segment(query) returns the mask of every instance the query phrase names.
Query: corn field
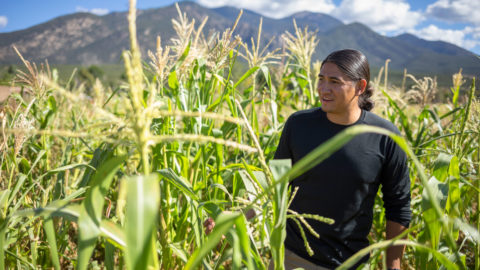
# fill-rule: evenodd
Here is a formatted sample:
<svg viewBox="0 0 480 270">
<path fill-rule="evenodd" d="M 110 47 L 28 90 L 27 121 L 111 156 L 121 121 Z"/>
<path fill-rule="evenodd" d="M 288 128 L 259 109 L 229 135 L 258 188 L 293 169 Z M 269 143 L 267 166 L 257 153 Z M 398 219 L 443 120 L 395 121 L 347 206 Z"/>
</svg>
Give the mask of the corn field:
<svg viewBox="0 0 480 270">
<path fill-rule="evenodd" d="M 314 33 L 295 26 L 296 32 L 282 35 L 285 46 L 283 51 L 262 46 L 260 21 L 257 39 L 247 43 L 234 34 L 236 26 L 208 38 L 202 34 L 206 20 L 197 24 L 178 9 L 179 15 L 172 23 L 177 35 L 164 46 L 158 36 L 156 50 L 143 59 L 136 38 L 136 2 L 131 0 L 129 14 L 130 50 L 122 53 L 128 79 L 113 89 L 96 80 L 86 96 L 86 86 L 71 79 L 63 83 L 47 64 L 38 66 L 19 56 L 25 65 L 24 71 L 18 71 L 14 83 L 22 87 L 22 92 L 11 95 L 0 111 L 1 132 L 0 137 L 0 269 L 263 269 L 273 262 L 275 269 L 283 269 L 285 227 L 287 218 L 295 219 L 305 234 L 316 234 L 309 225 L 313 222 L 335 222 L 327 218 L 289 211 L 288 206 L 296 190 L 289 190 L 288 182 L 313 167 L 360 133 L 373 132 L 388 135 L 403 148 L 409 157 L 412 201 L 412 222 L 406 233 L 387 242 L 384 234 L 386 221 L 380 194 L 377 195 L 369 246 L 346 261 L 339 269 L 347 269 L 367 254 L 371 254 L 367 269 L 385 269 L 386 247 L 403 243 L 407 246 L 401 269 L 480 269 L 480 148 L 480 104 L 475 96 L 475 79 L 467 86 L 461 72 L 453 76 L 450 99 L 444 105 L 430 102 L 437 91 L 435 80 L 406 74 L 405 79 L 414 81 L 414 87 L 407 89 L 388 85 L 388 61 L 373 82 L 376 89 L 376 113 L 391 121 L 401 130 L 402 137 L 377 127 L 357 126 L 348 129 L 319 147 L 292 167 L 287 160 L 272 160 L 284 123 L 292 111 L 321 105 L 315 91 L 320 62 L 311 63 L 315 46 L 321 46 Z M 240 60 L 248 64 L 248 70 L 239 76 L 232 73 Z"/>
</svg>

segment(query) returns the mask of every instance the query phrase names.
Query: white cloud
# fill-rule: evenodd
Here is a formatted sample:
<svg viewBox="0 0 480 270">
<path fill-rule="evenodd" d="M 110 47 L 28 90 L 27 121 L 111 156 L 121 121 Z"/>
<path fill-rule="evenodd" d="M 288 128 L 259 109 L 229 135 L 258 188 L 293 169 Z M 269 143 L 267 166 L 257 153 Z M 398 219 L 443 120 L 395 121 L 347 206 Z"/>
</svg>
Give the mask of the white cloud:
<svg viewBox="0 0 480 270">
<path fill-rule="evenodd" d="M 475 34 L 474 31 L 476 30 L 471 27 L 466 27 L 462 30 L 442 29 L 434 25 L 430 25 L 421 29 L 409 31 L 409 32 L 422 38 L 427 40 L 436 41 L 440 40 L 443 41 L 448 42 L 467 49 L 472 49 L 480 44 L 480 40 L 471 39 L 469 35 L 471 34 L 475 39 L 475 35 L 480 35 L 480 30 L 478 27 Z"/>
<path fill-rule="evenodd" d="M 365 24 L 381 34 L 392 35 L 408 32 L 428 40 L 440 40 L 455 44 L 466 49 L 480 49 L 480 17 L 477 12 L 480 8 L 480 0 L 438 0 L 423 10 L 412 10 L 407 0 L 342 0 L 338 7 L 332 0 L 231 0 L 195 0 L 199 3 L 207 7 L 231 6 L 251 10 L 268 17 L 277 18 L 283 18 L 297 12 L 306 11 L 326 13 L 337 18 L 345 23 L 358 22 Z M 447 21 L 466 23 L 467 26 L 460 30 L 448 29 L 442 29 L 432 24 L 419 30 L 418 25 L 430 18 L 435 18 Z"/>
<path fill-rule="evenodd" d="M 248 9 L 259 13 L 265 16 L 275 18 L 280 18 L 288 16 L 301 11 L 319 12 L 329 14 L 347 23 L 354 22 L 360 22 L 382 33 L 391 32 L 401 32 L 414 28 L 417 24 L 423 20 L 423 15 L 419 12 L 410 10 L 410 5 L 404 0 L 343 0 L 340 6 L 336 7 L 332 0 L 299 0 L 295 1 L 287 0 L 276 0 L 272 1 L 266 0 L 197 0 L 197 2 L 205 6 L 210 7 L 231 6 Z"/>
<path fill-rule="evenodd" d="M 104 15 L 109 13 L 109 10 L 108 9 L 98 8 L 94 8 L 93 10 L 92 8 L 90 12 L 97 15 Z"/>
<path fill-rule="evenodd" d="M 0 28 L 2 28 L 6 26 L 8 22 L 8 18 L 5 16 L 0 16 Z"/>
<path fill-rule="evenodd" d="M 476 25 L 480 25 L 480 18 L 479 14 L 480 6 L 480 0 L 438 0 L 438 1 L 428 6 L 426 10 L 426 14 L 433 17 L 444 21 L 451 22 L 457 22 L 472 23 Z"/>
<path fill-rule="evenodd" d="M 198 3 L 207 7 L 234 6 L 232 7 L 242 8 L 254 11 L 268 17 L 275 18 L 282 18 L 293 14 L 297 12 L 305 11 L 325 13 L 329 13 L 334 10 L 335 6 L 331 0 L 299 0 L 295 1 L 287 0 L 275 0 L 271 1 L 267 0 L 197 0 Z"/>
<path fill-rule="evenodd" d="M 101 16 L 106 14 L 110 12 L 109 11 L 108 9 L 98 8 L 89 9 L 79 6 L 76 7 L 76 12 L 85 12 L 90 13 Z"/>
<path fill-rule="evenodd" d="M 471 27 L 469 26 L 465 28 L 465 33 L 467 34 L 471 34 L 473 38 L 478 39 L 480 39 L 480 26 L 475 27 Z"/>
<path fill-rule="evenodd" d="M 384 34 L 387 32 L 393 32 L 397 33 L 412 29 L 425 18 L 423 17 L 421 12 L 410 10 L 410 6 L 406 1 L 390 0 L 343 0 L 339 7 L 332 12 L 332 15 L 341 20 L 347 23 L 354 22 L 359 22 L 367 25 L 375 30 Z"/>
</svg>

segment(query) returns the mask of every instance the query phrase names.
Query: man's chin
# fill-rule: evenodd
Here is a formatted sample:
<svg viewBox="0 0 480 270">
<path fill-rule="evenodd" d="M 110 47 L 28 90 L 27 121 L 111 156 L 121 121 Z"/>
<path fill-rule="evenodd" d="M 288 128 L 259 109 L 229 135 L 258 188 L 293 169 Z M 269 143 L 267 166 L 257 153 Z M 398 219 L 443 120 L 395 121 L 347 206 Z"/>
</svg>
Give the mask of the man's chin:
<svg viewBox="0 0 480 270">
<path fill-rule="evenodd" d="M 327 107 L 321 106 L 320 105 L 321 110 L 325 112 L 326 113 L 328 113 L 332 111 L 332 110 Z"/>
</svg>

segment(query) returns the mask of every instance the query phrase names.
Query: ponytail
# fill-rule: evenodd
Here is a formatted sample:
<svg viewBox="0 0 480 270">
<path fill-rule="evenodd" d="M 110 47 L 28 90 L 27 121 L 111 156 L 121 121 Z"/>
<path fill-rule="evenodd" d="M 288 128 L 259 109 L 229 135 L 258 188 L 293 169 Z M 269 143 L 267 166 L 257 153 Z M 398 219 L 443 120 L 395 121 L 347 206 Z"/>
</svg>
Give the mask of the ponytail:
<svg viewBox="0 0 480 270">
<path fill-rule="evenodd" d="M 371 98 L 373 94 L 374 89 L 369 85 L 367 83 L 367 86 L 364 92 L 359 96 L 358 103 L 360 108 L 367 111 L 371 111 L 375 105 L 373 100 Z"/>
</svg>

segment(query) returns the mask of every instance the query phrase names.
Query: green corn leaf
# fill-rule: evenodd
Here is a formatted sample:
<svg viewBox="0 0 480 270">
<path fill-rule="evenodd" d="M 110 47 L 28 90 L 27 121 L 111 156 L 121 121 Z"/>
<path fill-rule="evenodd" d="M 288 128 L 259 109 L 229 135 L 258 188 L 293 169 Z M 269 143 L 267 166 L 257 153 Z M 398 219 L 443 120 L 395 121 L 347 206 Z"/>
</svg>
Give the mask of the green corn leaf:
<svg viewBox="0 0 480 270">
<path fill-rule="evenodd" d="M 441 115 L 440 118 L 442 120 L 451 116 L 455 119 L 459 117 L 456 115 L 457 112 L 462 110 L 462 107 L 456 107 L 451 110 L 448 110 L 445 114 Z"/>
<path fill-rule="evenodd" d="M 113 241 L 112 243 L 118 248 L 122 248 L 126 247 L 126 238 L 124 230 L 118 225 L 109 220 L 103 219 L 100 225 L 100 228 L 101 236 L 109 240 Z"/>
<path fill-rule="evenodd" d="M 106 241 L 105 244 L 105 268 L 108 270 L 114 270 L 115 263 L 114 258 L 114 251 L 115 251 L 114 247 L 110 242 Z"/>
<path fill-rule="evenodd" d="M 175 69 L 170 74 L 168 78 L 168 84 L 171 89 L 178 89 L 179 85 L 179 84 Z"/>
<path fill-rule="evenodd" d="M 284 226 L 286 219 L 286 214 L 288 205 L 287 194 L 288 184 L 283 183 L 275 186 L 274 201 L 276 205 L 274 211 L 278 216 L 276 216 L 276 222 L 275 226 Z M 277 181 L 281 179 L 291 168 L 291 160 L 287 159 L 281 160 L 271 160 L 269 164 L 274 180 Z"/>
<path fill-rule="evenodd" d="M 444 183 L 440 182 L 433 176 L 428 182 L 428 187 L 425 188 L 422 197 L 422 216 L 425 221 L 427 229 L 427 233 L 430 235 L 430 239 L 432 248 L 437 249 L 440 243 L 440 234 L 442 226 L 441 222 L 438 221 L 443 215 L 447 201 L 449 189 L 448 183 Z M 433 200 L 435 200 L 437 205 L 439 205 L 441 210 L 442 215 L 440 217 L 433 207 Z M 432 194 L 434 194 L 434 198 L 430 199 L 427 189 L 431 190 Z"/>
<path fill-rule="evenodd" d="M 6 217 L 6 208 L 8 205 L 8 199 L 10 194 L 10 190 L 1 190 L 0 193 L 0 220 L 4 220 Z"/>
<path fill-rule="evenodd" d="M 32 217 L 39 216 L 48 216 L 50 215 L 56 217 L 62 217 L 68 220 L 76 222 L 78 218 L 80 211 L 80 205 L 68 205 L 67 206 L 68 202 L 62 201 L 55 201 L 44 207 L 27 209 L 20 210 L 15 212 L 12 216 Z"/>
<path fill-rule="evenodd" d="M 25 181 L 27 178 L 27 176 L 23 174 L 19 174 L 19 176 L 16 182 L 12 192 L 9 197 L 8 204 L 6 205 L 10 205 L 12 203 L 20 189 L 23 185 Z M 0 204 L 0 205 L 4 205 L 2 204 Z"/>
<path fill-rule="evenodd" d="M 402 121 L 400 122 L 409 141 L 413 141 L 412 132 L 411 126 L 410 125 L 408 121 L 408 117 L 407 117 L 402 109 L 398 106 L 397 102 L 394 101 L 386 91 L 382 90 L 383 95 L 386 96 L 389 101 L 389 104 L 392 105 L 392 106 L 399 115 Z"/>
<path fill-rule="evenodd" d="M 274 221 L 273 219 L 274 225 L 271 234 L 270 240 L 272 255 L 274 261 L 275 269 L 284 269 L 284 253 L 285 249 L 284 242 L 286 235 L 286 216 L 288 205 L 288 200 L 287 196 L 288 192 L 288 181 L 283 181 L 275 185 L 275 191 L 273 195 L 274 201 L 273 200 Z M 275 183 L 279 181 L 290 171 L 291 165 L 291 160 L 287 159 L 281 160 L 271 160 L 269 164 Z"/>
<path fill-rule="evenodd" d="M 126 179 L 127 183 L 128 191 L 126 202 L 125 230 L 126 240 L 126 258 L 128 269 L 147 269 L 155 259 L 151 256 L 156 253 L 156 249 L 152 238 L 154 234 L 156 226 L 157 216 L 159 210 L 160 194 L 158 176 L 154 175 L 148 176 L 139 176 Z"/>
<path fill-rule="evenodd" d="M 91 185 L 82 204 L 80 214 L 78 221 L 79 228 L 77 269 L 83 270 L 88 268 L 89 260 L 95 247 L 97 238 L 100 234 L 100 226 L 105 199 L 104 199 L 116 173 L 120 166 L 125 160 L 125 156 L 111 158 L 100 166 L 91 180 Z"/>
<path fill-rule="evenodd" d="M 20 158 L 19 159 L 18 166 L 20 171 L 25 174 L 27 174 L 29 170 L 30 172 L 31 167 L 29 162 L 26 158 L 22 157 Z"/>
<path fill-rule="evenodd" d="M 242 253 L 247 263 L 247 269 L 251 270 L 255 269 L 252 260 L 251 252 L 249 235 L 247 229 L 247 223 L 244 215 L 240 215 L 235 221 L 235 226 L 236 234 L 238 238 Z"/>
<path fill-rule="evenodd" d="M 459 178 L 452 177 L 448 177 L 448 182 L 449 192 L 445 210 L 451 218 L 455 218 L 462 215 L 461 214 L 460 209 L 461 199 L 460 182 Z M 451 224 L 449 224 L 451 229 L 452 235 L 456 241 L 457 240 L 458 240 L 459 235 L 459 231 L 455 229 L 452 228 Z"/>
<path fill-rule="evenodd" d="M 465 233 L 466 237 L 470 238 L 473 241 L 477 243 L 480 243 L 480 232 L 475 228 L 469 224 L 459 218 L 455 218 L 453 221 L 454 225 L 458 228 L 463 232 Z"/>
<path fill-rule="evenodd" d="M 231 240 L 229 241 L 233 247 L 233 252 L 231 257 L 232 259 L 232 265 L 233 265 L 232 269 L 237 270 L 241 269 L 242 258 L 242 254 L 240 244 L 240 242 L 237 234 L 229 234 L 229 237 L 227 237 Z"/>
<path fill-rule="evenodd" d="M 68 201 L 70 201 L 78 197 L 83 194 L 87 191 L 87 188 L 83 187 L 85 188 L 80 188 L 76 190 L 64 198 L 63 200 Z"/>
<path fill-rule="evenodd" d="M 438 181 L 443 182 L 445 181 L 448 176 L 448 170 L 450 165 L 450 161 L 451 161 L 453 156 L 446 154 L 442 153 L 441 152 L 435 161 L 434 165 L 433 176 L 435 176 Z"/>
<path fill-rule="evenodd" d="M 422 209 L 425 211 L 431 208 L 432 204 L 431 200 L 436 200 L 438 203 L 442 210 L 444 210 L 446 205 L 449 191 L 449 187 L 447 183 L 445 183 L 439 182 L 433 175 L 428 182 L 428 185 L 434 196 L 435 197 L 430 199 L 425 187 L 423 194 L 422 195 Z"/>
<path fill-rule="evenodd" d="M 471 84 L 470 91 L 464 114 L 463 115 L 461 123 L 460 131 L 460 135 L 458 137 L 458 141 L 457 145 L 458 149 L 457 151 L 460 155 L 462 147 L 459 146 L 464 142 L 464 138 L 463 137 L 467 123 L 470 117 L 471 107 L 472 109 L 472 103 L 475 98 L 475 90 L 476 92 L 475 83 L 475 77 L 474 77 Z"/>
<path fill-rule="evenodd" d="M 450 217 L 453 218 L 460 216 L 460 206 L 462 203 L 460 187 L 460 176 L 459 161 L 457 157 L 453 156 L 449 165 L 448 173 L 450 177 L 448 178 L 449 192 L 447 203 L 446 210 Z M 454 234 L 454 238 L 458 238 L 458 231 L 455 231 Z"/>
<path fill-rule="evenodd" d="M 174 66 L 173 68 L 172 66 L 172 70 L 177 70 L 179 66 L 181 66 L 187 57 L 188 56 L 191 45 L 191 41 L 190 40 L 186 47 L 179 59 L 176 62 Z"/>
<path fill-rule="evenodd" d="M 5 253 L 6 249 L 4 249 L 4 248 L 6 241 L 5 237 L 7 229 L 7 220 L 6 222 L 5 220 L 0 222 L 0 270 L 4 270 L 5 268 Z"/>
<path fill-rule="evenodd" d="M 59 167 L 51 170 L 39 177 L 42 178 L 45 176 L 54 174 L 60 172 L 66 171 L 72 169 L 74 169 L 80 167 L 88 167 L 86 168 L 96 169 L 87 164 L 80 163 L 78 164 L 72 164 L 64 166 Z"/>
<path fill-rule="evenodd" d="M 54 96 L 50 96 L 48 99 L 48 103 L 47 103 L 49 108 L 54 112 L 57 112 L 57 104 Z"/>
<path fill-rule="evenodd" d="M 459 179 L 460 177 L 460 164 L 459 160 L 457 156 L 453 156 L 451 160 L 450 165 L 448 170 L 448 174 L 453 177 Z"/>
<path fill-rule="evenodd" d="M 112 157 L 114 153 L 114 150 L 112 146 L 108 144 L 102 144 L 102 145 L 95 149 L 93 155 L 93 156 L 89 164 L 92 167 L 90 167 L 86 169 L 82 178 L 77 185 L 79 187 L 84 187 L 90 184 L 90 182 L 94 175 L 97 168 L 102 164 Z"/>
<path fill-rule="evenodd" d="M 225 186 L 221 184 L 215 183 L 210 185 L 209 185 L 208 189 L 210 190 L 211 189 L 219 189 L 225 193 L 230 199 L 232 201 L 233 201 L 233 197 L 232 196 Z"/>
<path fill-rule="evenodd" d="M 268 188 L 268 184 L 266 176 L 264 172 L 262 171 L 252 171 L 252 173 L 255 177 L 254 176 L 254 180 L 256 180 L 257 185 L 263 190 L 267 189 Z"/>
<path fill-rule="evenodd" d="M 287 159 L 282 159 L 284 160 L 271 160 L 269 164 L 269 166 L 272 172 L 275 181 L 276 180 L 277 181 L 287 174 L 288 171 L 292 168 L 292 164 L 291 160 Z"/>
<path fill-rule="evenodd" d="M 61 217 L 66 219 L 70 221 L 77 222 L 80 215 L 81 209 L 81 205 L 76 204 L 72 204 L 68 205 L 68 202 L 61 200 L 63 201 L 55 201 L 44 207 L 20 210 L 13 213 L 11 217 L 29 217 L 44 216 L 45 218 L 52 217 Z M 105 219 L 101 221 L 100 228 L 101 235 L 112 241 L 117 244 L 118 247 L 126 247 L 126 239 L 125 235 L 123 231 L 119 226 L 112 222 Z"/>
<path fill-rule="evenodd" d="M 458 99 L 460 91 L 460 86 L 459 86 L 455 88 L 451 87 L 451 90 L 453 94 L 452 101 L 452 102 L 455 108 L 457 105 Z"/>
<path fill-rule="evenodd" d="M 263 65 L 260 67 L 267 83 L 268 88 L 271 89 L 272 89 L 272 83 L 269 70 L 267 66 Z"/>
<path fill-rule="evenodd" d="M 33 169 L 34 168 L 35 168 L 38 163 L 41 159 L 46 153 L 46 151 L 42 149 L 37 155 L 37 157 L 33 163 L 31 167 L 29 173 L 28 171 L 28 175 L 30 175 Z"/>
<path fill-rule="evenodd" d="M 175 172 L 170 168 L 166 169 L 164 169 L 157 171 L 163 178 L 176 187 L 186 195 L 194 200 L 198 201 L 198 198 L 193 189 L 190 183 L 181 177 L 175 174 Z"/>
<path fill-rule="evenodd" d="M 234 84 L 233 88 L 237 88 L 240 83 L 241 83 L 250 76 L 256 72 L 256 71 L 260 68 L 256 66 L 251 68 Z"/>
<path fill-rule="evenodd" d="M 56 242 L 55 231 L 53 222 L 52 218 L 48 218 L 44 220 L 44 229 L 46 234 L 51 256 L 52 262 L 56 270 L 60 270 L 60 265 L 58 251 Z"/>
<path fill-rule="evenodd" d="M 188 259 L 188 255 L 186 251 L 181 247 L 180 243 L 169 243 L 169 247 L 177 257 L 179 257 L 182 261 L 186 263 Z"/>
<path fill-rule="evenodd" d="M 427 110 L 431 117 L 429 118 L 431 119 L 435 122 L 436 126 L 440 133 L 441 134 L 443 134 L 443 129 L 442 125 L 441 120 L 437 114 L 435 110 L 434 112 L 432 109 L 427 109 Z"/>
<path fill-rule="evenodd" d="M 279 125 L 278 120 L 278 116 L 277 118 L 278 112 L 278 107 L 277 103 L 273 100 L 270 101 L 270 106 L 272 121 L 273 127 L 272 125 L 273 130 L 278 130 Z"/>
</svg>

